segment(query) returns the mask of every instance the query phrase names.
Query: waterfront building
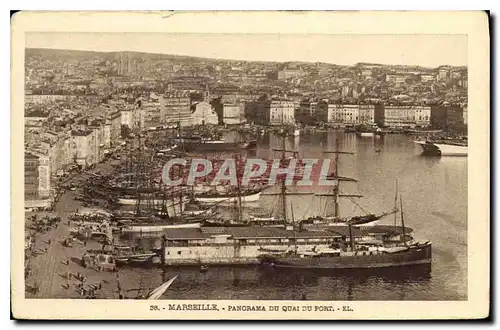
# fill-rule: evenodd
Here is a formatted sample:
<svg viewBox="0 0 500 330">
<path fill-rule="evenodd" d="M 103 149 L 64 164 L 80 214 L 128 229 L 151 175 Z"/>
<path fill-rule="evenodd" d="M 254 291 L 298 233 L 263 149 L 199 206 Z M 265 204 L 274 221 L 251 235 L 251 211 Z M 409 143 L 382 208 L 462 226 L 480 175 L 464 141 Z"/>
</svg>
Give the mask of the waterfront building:
<svg viewBox="0 0 500 330">
<path fill-rule="evenodd" d="M 297 110 L 295 115 L 297 122 L 304 124 L 315 124 L 328 121 L 328 104 L 323 101 L 319 101 L 303 100 L 300 104 Z"/>
<path fill-rule="evenodd" d="M 375 108 L 375 123 L 381 127 L 402 128 L 413 128 L 417 126 L 424 127 L 430 126 L 431 120 L 431 108 L 427 106 L 401 105 L 382 105 Z"/>
<path fill-rule="evenodd" d="M 50 197 L 51 189 L 51 182 L 50 157 L 47 155 L 38 155 L 38 161 L 39 165 L 38 168 L 38 196 L 41 198 L 46 198 Z"/>
<path fill-rule="evenodd" d="M 39 166 L 39 157 L 29 152 L 25 152 L 24 157 L 24 180 L 25 200 L 34 200 L 38 199 L 39 193 L 38 195 L 39 183 L 39 174 L 38 170 Z"/>
<path fill-rule="evenodd" d="M 297 106 L 296 102 L 286 99 L 276 99 L 274 100 L 262 100 L 254 102 L 250 102 L 246 104 L 245 109 L 246 118 L 252 121 L 256 124 L 265 125 L 279 125 L 284 124 L 295 125 L 295 110 Z"/>
<path fill-rule="evenodd" d="M 432 106 L 431 109 L 431 124 L 433 128 L 440 129 L 453 129 L 462 128 L 464 125 L 464 110 L 460 105 L 442 104 L 444 105 Z"/>
<path fill-rule="evenodd" d="M 372 125 L 376 122 L 374 121 L 375 115 L 375 107 L 374 105 L 370 105 L 362 104 L 363 105 L 359 105 L 359 116 L 358 120 L 360 124 L 363 124 Z"/>
<path fill-rule="evenodd" d="M 268 115 L 268 122 L 270 125 L 291 124 L 295 124 L 295 110 L 296 106 L 295 102 L 287 100 L 273 100 L 270 102 L 265 104 L 264 110 Z M 267 105 L 270 107 L 268 109 Z"/>
<path fill-rule="evenodd" d="M 93 149 L 95 144 L 94 138 L 95 140 L 94 134 L 92 130 L 73 130 L 71 133 L 71 137 L 72 141 L 71 144 L 74 161 L 77 165 L 85 166 L 93 164 L 95 160 L 95 153 Z"/>
<path fill-rule="evenodd" d="M 359 105 L 341 104 L 328 104 L 328 122 L 333 123 L 358 124 L 360 124 L 360 109 Z"/>
<path fill-rule="evenodd" d="M 48 147 L 48 154 L 50 159 L 51 169 L 51 174 L 56 174 L 60 170 L 66 165 L 72 162 L 71 154 L 70 139 L 66 134 L 62 135 L 62 134 L 57 137 L 57 140 Z"/>
<path fill-rule="evenodd" d="M 218 117 L 211 105 L 207 102 L 203 101 L 194 105 L 195 109 L 191 115 L 192 118 L 191 123 L 193 125 L 203 125 L 207 124 L 216 125 L 218 124 Z"/>
</svg>

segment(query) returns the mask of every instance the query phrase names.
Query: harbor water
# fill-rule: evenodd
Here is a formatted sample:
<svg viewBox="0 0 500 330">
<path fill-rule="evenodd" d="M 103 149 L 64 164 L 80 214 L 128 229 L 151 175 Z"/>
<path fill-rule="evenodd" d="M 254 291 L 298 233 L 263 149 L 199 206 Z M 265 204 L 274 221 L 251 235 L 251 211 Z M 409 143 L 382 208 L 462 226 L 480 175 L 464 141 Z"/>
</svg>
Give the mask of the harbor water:
<svg viewBox="0 0 500 330">
<path fill-rule="evenodd" d="M 255 266 L 239 267 L 212 267 L 201 273 L 199 268 L 123 268 L 119 271 L 125 288 L 154 287 L 178 273 L 178 278 L 165 294 L 163 299 L 259 299 L 263 300 L 294 299 L 299 300 L 305 295 L 308 300 L 467 300 L 467 157 L 425 157 L 420 155 L 420 147 L 414 144 L 412 136 L 400 135 L 387 135 L 383 137 L 359 137 L 352 133 L 327 132 L 288 138 L 286 142 L 287 149 L 296 150 L 299 158 L 315 158 L 334 157 L 323 154 L 327 150 L 334 150 L 338 138 L 340 148 L 354 155 L 340 155 L 339 175 L 354 178 L 359 182 L 342 184 L 340 193 L 359 194 L 365 197 L 353 201 L 348 199 L 340 203 L 341 216 L 389 211 L 394 207 L 396 185 L 404 204 L 405 226 L 413 228 L 415 240 L 433 242 L 433 263 L 430 271 L 417 269 L 399 269 L 377 272 L 370 270 L 347 273 L 331 272 L 325 273 L 269 269 Z M 302 219 L 312 216 L 328 213 L 329 205 L 327 198 L 310 195 L 295 195 L 286 197 L 295 219 Z M 280 157 L 271 149 L 283 147 L 280 137 L 266 134 L 260 138 L 257 151 L 249 152 L 248 157 L 269 159 Z M 272 213 L 277 207 L 276 196 L 262 196 L 257 205 L 248 205 L 244 212 Z M 400 224 L 400 219 L 391 215 L 378 222 L 380 224 Z M 315 192 L 324 188 L 314 186 L 305 188 Z"/>
</svg>

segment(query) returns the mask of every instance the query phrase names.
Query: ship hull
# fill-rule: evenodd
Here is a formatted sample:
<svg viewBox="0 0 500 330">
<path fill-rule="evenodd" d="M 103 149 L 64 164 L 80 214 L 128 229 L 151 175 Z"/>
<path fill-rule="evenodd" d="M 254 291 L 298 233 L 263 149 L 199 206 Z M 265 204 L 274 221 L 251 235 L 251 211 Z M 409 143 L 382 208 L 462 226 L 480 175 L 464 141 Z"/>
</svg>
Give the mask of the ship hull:
<svg viewBox="0 0 500 330">
<path fill-rule="evenodd" d="M 195 197 L 196 201 L 203 203 L 228 203 L 235 202 L 238 200 L 238 196 L 233 196 L 229 197 L 225 196 L 218 196 L 216 197 Z M 241 197 L 241 201 L 244 202 L 255 202 L 259 200 L 260 198 L 261 192 L 256 193 L 248 195 L 242 195 Z"/>
<path fill-rule="evenodd" d="M 240 150 L 244 150 L 255 149 L 257 146 L 256 141 L 252 141 L 245 143 L 237 143 L 225 142 L 221 143 L 219 142 L 215 143 L 207 142 L 196 143 L 186 142 L 182 145 L 183 150 L 187 152 L 218 152 Z"/>
<path fill-rule="evenodd" d="M 122 228 L 122 233 L 152 233 L 161 232 L 167 229 L 171 229 L 192 228 L 200 228 L 202 224 L 198 223 L 189 223 L 185 224 L 180 224 L 158 225 L 129 225 Z"/>
<path fill-rule="evenodd" d="M 423 155 L 444 156 L 459 156 L 463 157 L 467 156 L 468 152 L 468 148 L 469 147 L 465 146 L 446 144 L 435 143 L 420 141 L 414 141 L 415 143 L 420 145 L 423 151 Z"/>
<path fill-rule="evenodd" d="M 322 270 L 333 269 L 360 269 L 383 268 L 402 267 L 414 265 L 432 264 L 432 245 L 429 243 L 425 245 L 411 248 L 406 251 L 394 253 L 372 254 L 368 251 L 358 251 L 357 255 L 343 256 L 302 257 L 298 256 L 288 257 L 268 256 L 261 258 L 262 262 L 270 265 L 274 267 L 285 268 L 318 269 Z"/>
</svg>

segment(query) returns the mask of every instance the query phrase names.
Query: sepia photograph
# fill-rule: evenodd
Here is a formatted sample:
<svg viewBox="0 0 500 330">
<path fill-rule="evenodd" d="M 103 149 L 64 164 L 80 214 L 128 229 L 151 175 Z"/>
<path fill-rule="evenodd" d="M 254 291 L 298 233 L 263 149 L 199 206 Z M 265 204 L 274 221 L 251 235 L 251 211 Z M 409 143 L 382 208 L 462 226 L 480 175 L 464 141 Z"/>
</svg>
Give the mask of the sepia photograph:
<svg viewBox="0 0 500 330">
<path fill-rule="evenodd" d="M 349 23 L 367 22 L 351 34 L 333 23 L 318 24 L 311 30 L 284 29 L 278 22 L 288 13 L 161 13 L 170 20 L 193 21 L 197 29 L 158 29 L 153 19 L 148 30 L 125 29 L 128 13 L 76 15 L 72 26 L 58 26 L 56 18 L 66 21 L 73 13 L 47 13 L 24 13 L 13 26 L 21 31 L 14 48 L 20 59 L 13 68 L 13 136 L 24 137 L 13 144 L 13 226 L 13 274 L 17 272 L 13 292 L 24 304 L 81 303 L 80 311 L 34 313 L 30 318 L 108 318 L 92 314 L 90 306 L 108 306 L 118 310 L 122 300 L 134 300 L 144 319 L 231 318 L 319 319 L 402 318 L 392 307 L 383 315 L 369 316 L 370 305 L 392 302 L 411 318 L 420 318 L 407 304 L 445 304 L 429 318 L 468 318 L 489 316 L 489 165 L 489 48 L 487 16 L 479 13 L 365 13 Z M 303 27 L 323 20 L 322 12 L 302 12 Z M 213 24 L 204 32 L 204 21 L 241 21 L 241 28 Z M 422 22 L 436 23 L 443 17 L 449 17 L 448 33 Z M 252 32 L 249 21 L 259 18 L 267 24 Z M 466 305 L 479 298 L 478 309 L 469 316 Z M 389 16 L 396 21 L 373 30 L 374 21 L 387 21 Z M 127 319 L 133 315 L 119 311 L 107 317 Z M 90 28 L 83 23 L 93 19 L 101 24 Z M 402 19 L 408 22 L 406 29 L 396 30 Z"/>
</svg>

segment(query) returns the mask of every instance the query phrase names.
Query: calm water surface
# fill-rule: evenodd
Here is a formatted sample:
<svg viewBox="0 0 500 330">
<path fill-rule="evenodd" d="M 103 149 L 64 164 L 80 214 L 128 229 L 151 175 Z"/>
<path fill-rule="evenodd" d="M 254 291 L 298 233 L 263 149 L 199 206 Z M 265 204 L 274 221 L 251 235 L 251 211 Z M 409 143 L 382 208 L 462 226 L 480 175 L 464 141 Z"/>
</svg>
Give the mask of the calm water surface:
<svg viewBox="0 0 500 330">
<path fill-rule="evenodd" d="M 283 299 L 301 299 L 302 294 L 306 294 L 309 300 L 467 300 L 467 157 L 453 157 L 431 158 L 420 156 L 419 146 L 413 145 L 411 137 L 402 135 L 388 135 L 381 139 L 356 137 L 356 135 L 337 132 L 313 134 L 287 139 L 287 149 L 299 150 L 299 158 L 323 158 L 323 150 L 333 150 L 338 138 L 341 150 L 354 152 L 354 155 L 341 155 L 340 175 L 357 178 L 358 183 L 346 183 L 342 185 L 342 192 L 364 195 L 357 205 L 348 200 L 340 203 L 342 215 L 362 214 L 366 212 L 377 213 L 390 210 L 394 206 L 395 186 L 396 179 L 404 203 L 405 225 L 414 229 L 413 236 L 420 241 L 429 240 L 433 242 L 433 262 L 431 271 L 416 269 L 402 269 L 375 273 L 371 271 L 343 273 L 336 271 L 325 274 L 300 271 L 281 271 L 252 266 L 246 267 L 211 267 L 207 273 L 200 273 L 198 268 L 136 269 L 122 269 L 124 286 L 133 287 L 139 283 L 146 287 L 154 287 L 174 275 L 180 275 L 163 298 L 168 299 L 252 299 L 270 300 Z M 320 196 L 287 196 L 289 204 L 293 209 L 295 220 L 327 212 L 330 204 Z M 248 157 L 269 158 L 278 156 L 271 149 L 281 147 L 281 138 L 265 135 L 260 140 L 258 149 Z M 251 207 L 245 212 L 272 213 L 276 206 L 276 196 L 263 196 L 257 205 Z M 394 216 L 389 216 L 378 224 L 394 224 Z"/>
</svg>

